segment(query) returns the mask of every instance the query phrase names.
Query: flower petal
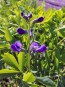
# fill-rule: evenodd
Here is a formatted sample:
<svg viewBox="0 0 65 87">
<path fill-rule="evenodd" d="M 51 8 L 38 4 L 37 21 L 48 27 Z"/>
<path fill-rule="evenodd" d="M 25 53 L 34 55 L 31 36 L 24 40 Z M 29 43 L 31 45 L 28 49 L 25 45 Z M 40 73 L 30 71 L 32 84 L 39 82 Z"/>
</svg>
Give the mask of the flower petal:
<svg viewBox="0 0 65 87">
<path fill-rule="evenodd" d="M 43 21 L 44 19 L 44 17 L 41 17 L 36 19 L 32 22 L 34 23 L 38 23 Z"/>
<path fill-rule="evenodd" d="M 24 19 L 28 20 L 28 16 L 23 13 L 25 12 L 22 12 L 21 15 Z"/>
<path fill-rule="evenodd" d="M 11 44 L 11 46 L 10 47 L 13 52 L 16 52 L 17 50 L 16 46 L 14 45 L 16 44 Z"/>
<path fill-rule="evenodd" d="M 31 11 L 28 15 L 28 18 L 32 18 L 32 14 Z"/>
<path fill-rule="evenodd" d="M 25 15 L 24 12 L 21 12 L 21 16 L 23 17 Z"/>
<path fill-rule="evenodd" d="M 30 29 L 30 37 L 34 36 L 33 35 L 33 31 L 34 30 Z"/>
<path fill-rule="evenodd" d="M 13 52 L 20 52 L 22 48 L 22 44 L 18 41 L 14 42 L 16 43 L 11 44 L 11 46 L 10 47 Z"/>
<path fill-rule="evenodd" d="M 23 34 L 27 34 L 27 31 L 21 28 L 18 28 L 17 31 L 17 33 L 23 35 Z"/>
<path fill-rule="evenodd" d="M 38 42 L 33 42 L 30 46 L 30 51 L 34 51 L 35 50 L 40 46 Z"/>
<path fill-rule="evenodd" d="M 21 50 L 22 46 L 22 43 L 21 45 L 20 41 L 16 41 L 15 44 L 18 49 L 20 48 Z"/>
<path fill-rule="evenodd" d="M 44 44 L 42 45 L 38 48 L 37 47 L 36 52 L 44 52 L 48 49 L 47 48 Z"/>
</svg>

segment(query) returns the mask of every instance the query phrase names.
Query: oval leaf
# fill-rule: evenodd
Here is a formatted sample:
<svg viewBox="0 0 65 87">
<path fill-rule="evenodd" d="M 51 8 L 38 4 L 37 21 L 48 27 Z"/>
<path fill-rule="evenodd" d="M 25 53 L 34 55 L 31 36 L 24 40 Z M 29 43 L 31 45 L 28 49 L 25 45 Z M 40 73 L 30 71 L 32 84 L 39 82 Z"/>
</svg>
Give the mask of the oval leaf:
<svg viewBox="0 0 65 87">
<path fill-rule="evenodd" d="M 15 58 L 12 54 L 8 53 L 4 53 L 3 58 L 4 62 L 6 63 L 17 70 L 19 70 L 19 66 Z"/>
<path fill-rule="evenodd" d="M 18 59 L 20 71 L 23 71 L 24 61 L 24 52 L 20 52 L 18 55 Z"/>
<path fill-rule="evenodd" d="M 6 69 L 2 69 L 1 71 L 0 69 L 0 80 L 4 78 L 10 77 L 17 74 L 22 74 L 18 71 L 10 70 Z"/>
<path fill-rule="evenodd" d="M 42 84 L 44 85 L 44 84 L 51 87 L 55 87 L 55 83 L 50 79 L 46 76 L 44 77 L 36 77 L 37 81 L 38 81 Z"/>
<path fill-rule="evenodd" d="M 35 76 L 30 72 L 26 73 L 25 73 L 23 77 L 23 80 L 26 82 L 34 82 L 35 80 Z"/>
</svg>

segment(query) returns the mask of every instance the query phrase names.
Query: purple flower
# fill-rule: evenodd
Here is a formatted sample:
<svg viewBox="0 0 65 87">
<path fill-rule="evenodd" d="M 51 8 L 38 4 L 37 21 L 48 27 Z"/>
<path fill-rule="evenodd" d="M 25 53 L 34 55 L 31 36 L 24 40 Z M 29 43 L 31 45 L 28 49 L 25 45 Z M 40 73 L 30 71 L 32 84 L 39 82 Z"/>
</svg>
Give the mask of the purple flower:
<svg viewBox="0 0 65 87">
<path fill-rule="evenodd" d="M 18 28 L 17 31 L 17 33 L 23 35 L 23 34 L 27 34 L 27 31 L 21 28 Z"/>
<path fill-rule="evenodd" d="M 32 18 L 32 14 L 31 11 L 28 15 L 28 18 Z"/>
<path fill-rule="evenodd" d="M 42 44 L 44 45 L 41 45 L 40 47 L 36 49 L 36 52 L 45 52 L 47 49 L 46 45 Z"/>
<path fill-rule="evenodd" d="M 20 41 L 16 41 L 15 43 L 11 44 L 11 46 L 10 47 L 13 52 L 20 52 L 22 48 L 22 43 L 21 45 Z"/>
<path fill-rule="evenodd" d="M 25 12 L 21 12 L 21 15 L 23 18 L 25 14 L 23 13 Z"/>
<path fill-rule="evenodd" d="M 44 19 L 44 17 L 41 17 L 36 19 L 32 22 L 34 23 L 32 24 L 42 22 Z"/>
<path fill-rule="evenodd" d="M 30 51 L 33 52 L 45 52 L 47 49 L 46 45 L 44 45 L 44 44 L 40 46 L 38 42 L 33 42 L 30 46 Z"/>
<path fill-rule="evenodd" d="M 24 14 L 24 11 L 23 13 L 22 11 L 21 16 L 28 21 L 31 17 L 32 19 L 32 15 L 31 11 L 28 15 Z"/>
<path fill-rule="evenodd" d="M 31 52 L 36 50 L 36 49 L 40 47 L 39 43 L 37 42 L 33 42 L 30 46 L 30 50 Z"/>
<path fill-rule="evenodd" d="M 17 33 L 23 35 L 23 34 L 27 34 L 29 33 L 25 30 L 21 28 L 18 28 L 17 31 Z M 30 37 L 34 36 L 33 35 L 33 31 L 34 30 L 30 29 Z"/>
<path fill-rule="evenodd" d="M 23 13 L 25 12 L 22 12 L 21 15 L 24 19 L 28 20 L 28 16 Z"/>
</svg>

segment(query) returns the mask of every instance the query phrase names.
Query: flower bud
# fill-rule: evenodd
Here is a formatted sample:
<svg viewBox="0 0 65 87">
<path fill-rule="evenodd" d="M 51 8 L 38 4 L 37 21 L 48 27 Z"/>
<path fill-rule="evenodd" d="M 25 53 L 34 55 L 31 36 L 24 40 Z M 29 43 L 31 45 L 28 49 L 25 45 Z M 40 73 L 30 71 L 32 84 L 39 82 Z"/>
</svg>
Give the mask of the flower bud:
<svg viewBox="0 0 65 87">
<path fill-rule="evenodd" d="M 23 35 L 23 34 L 27 34 L 27 31 L 21 28 L 18 28 L 17 31 L 17 33 Z"/>
<path fill-rule="evenodd" d="M 41 17 L 36 19 L 33 21 L 33 25 L 35 23 L 39 23 L 43 21 L 44 19 L 44 17 Z"/>
<path fill-rule="evenodd" d="M 28 20 L 28 16 L 23 13 L 25 12 L 22 12 L 21 15 L 24 19 Z"/>
<path fill-rule="evenodd" d="M 28 18 L 32 18 L 32 14 L 31 11 L 28 15 Z"/>
</svg>

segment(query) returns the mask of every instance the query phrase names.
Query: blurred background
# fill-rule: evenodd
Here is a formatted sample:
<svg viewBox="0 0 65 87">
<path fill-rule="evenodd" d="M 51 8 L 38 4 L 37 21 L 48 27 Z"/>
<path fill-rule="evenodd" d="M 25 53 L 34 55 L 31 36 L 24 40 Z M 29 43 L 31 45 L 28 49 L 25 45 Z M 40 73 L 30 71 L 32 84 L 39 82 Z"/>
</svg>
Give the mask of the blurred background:
<svg viewBox="0 0 65 87">
<path fill-rule="evenodd" d="M 45 5 L 45 9 L 52 8 L 59 9 L 64 6 L 65 6 L 65 0 L 42 0 L 38 0 L 38 5 L 39 5 L 44 1 Z"/>
</svg>

